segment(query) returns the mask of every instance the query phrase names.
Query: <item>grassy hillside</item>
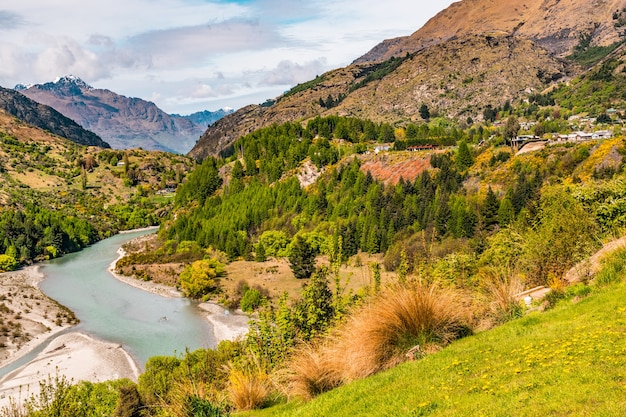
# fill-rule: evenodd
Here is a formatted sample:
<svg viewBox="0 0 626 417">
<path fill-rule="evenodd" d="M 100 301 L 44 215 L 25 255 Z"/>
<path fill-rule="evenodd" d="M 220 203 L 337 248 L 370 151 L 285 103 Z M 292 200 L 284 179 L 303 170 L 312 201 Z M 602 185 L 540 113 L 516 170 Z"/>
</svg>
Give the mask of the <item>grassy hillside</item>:
<svg viewBox="0 0 626 417">
<path fill-rule="evenodd" d="M 46 131 L 41 130 L 0 111 L 0 254 L 7 254 L 13 260 L 6 265 L 0 265 L 0 270 L 12 269 L 19 264 L 56 256 L 79 249 L 120 230 L 155 225 L 167 212 L 170 204 L 174 189 L 194 164 L 189 158 L 162 152 L 149 152 L 141 150 L 120 151 L 80 145 Z"/>
<path fill-rule="evenodd" d="M 626 411 L 626 373 L 626 339 L 623 335 L 626 325 L 626 285 L 622 284 L 595 290 L 588 297 L 569 297 L 552 310 L 544 313 L 535 312 L 495 329 L 456 342 L 440 352 L 324 394 L 307 404 L 297 401 L 264 410 L 238 414 L 244 416 L 444 416 L 536 416 L 540 415 L 563 416 L 581 415 L 612 416 L 624 415 Z M 580 285 L 569 293 L 588 291 Z"/>
</svg>

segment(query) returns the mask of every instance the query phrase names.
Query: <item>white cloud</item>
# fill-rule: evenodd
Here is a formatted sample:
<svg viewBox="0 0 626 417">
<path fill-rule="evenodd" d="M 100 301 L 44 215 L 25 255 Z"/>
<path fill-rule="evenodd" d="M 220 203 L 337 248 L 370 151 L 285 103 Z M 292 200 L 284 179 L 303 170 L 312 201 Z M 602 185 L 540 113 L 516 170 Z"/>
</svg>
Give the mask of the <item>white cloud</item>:
<svg viewBox="0 0 626 417">
<path fill-rule="evenodd" d="M 52 2 L 37 0 L 19 0 L 3 6 L 0 15 L 0 86 L 11 87 L 18 83 L 41 83 L 71 73 L 100 88 L 106 88 L 128 96 L 149 98 L 166 111 L 182 113 L 225 106 L 236 108 L 277 96 L 288 87 L 308 80 L 330 69 L 348 64 L 386 38 L 407 35 L 419 28 L 429 17 L 450 4 L 452 0 L 434 0 L 428 3 L 412 0 L 391 0 L 373 3 L 368 0 L 311 0 L 307 2 L 276 0 L 110 0 L 106 2 L 90 2 L 88 8 L 83 0 L 59 0 Z"/>
<path fill-rule="evenodd" d="M 313 61 L 302 64 L 295 63 L 289 60 L 284 60 L 279 62 L 276 68 L 268 72 L 262 80 L 261 84 L 282 86 L 287 85 L 295 85 L 309 80 L 324 72 L 327 67 L 325 58 L 321 58 Z"/>
</svg>

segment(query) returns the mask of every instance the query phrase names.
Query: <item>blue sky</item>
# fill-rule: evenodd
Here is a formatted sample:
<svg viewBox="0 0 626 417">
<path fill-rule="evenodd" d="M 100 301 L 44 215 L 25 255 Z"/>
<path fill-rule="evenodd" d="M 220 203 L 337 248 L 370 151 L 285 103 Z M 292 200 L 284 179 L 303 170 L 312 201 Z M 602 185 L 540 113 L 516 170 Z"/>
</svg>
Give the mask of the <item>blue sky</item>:
<svg viewBox="0 0 626 417">
<path fill-rule="evenodd" d="M 0 86 L 11 88 L 19 83 L 30 84 L 51 81 L 60 76 L 73 74 L 95 87 L 109 89 L 123 95 L 151 100 L 167 112 L 186 114 L 201 110 L 215 110 L 222 107 L 237 108 L 275 97 L 295 84 L 306 81 L 328 70 L 347 65 L 384 39 L 411 34 L 437 13 L 451 4 L 453 0 L 390 0 L 374 2 L 370 0 L 311 0 L 307 1 L 255 0 L 88 0 L 20 0 L 0 5 Z"/>
</svg>

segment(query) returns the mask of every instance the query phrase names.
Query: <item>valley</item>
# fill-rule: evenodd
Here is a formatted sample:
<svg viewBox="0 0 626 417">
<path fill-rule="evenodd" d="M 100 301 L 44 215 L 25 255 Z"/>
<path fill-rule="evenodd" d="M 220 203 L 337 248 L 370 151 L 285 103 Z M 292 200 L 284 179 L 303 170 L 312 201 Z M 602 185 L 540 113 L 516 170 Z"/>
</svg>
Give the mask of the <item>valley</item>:
<svg viewBox="0 0 626 417">
<path fill-rule="evenodd" d="M 623 334 L 626 209 L 626 91 L 626 2 L 575 0 L 496 3 L 491 0 L 460 0 L 438 13 L 411 35 L 384 40 L 347 66 L 322 72 L 261 103 L 183 116 L 161 110 L 154 102 L 94 87 L 76 76 L 0 90 L 0 361 L 8 366 L 0 383 L 0 417 L 63 415 L 141 417 L 324 415 L 624 415 Z M 219 91 L 196 80 L 195 92 L 177 85 L 186 107 L 212 96 L 236 94 L 234 84 Z M 254 74 L 249 70 L 246 88 L 262 88 Z M 154 60 L 144 76 L 149 79 L 164 61 Z M 305 68 L 285 62 L 279 67 L 285 71 Z M 214 74 L 215 85 L 229 75 Z"/>
</svg>

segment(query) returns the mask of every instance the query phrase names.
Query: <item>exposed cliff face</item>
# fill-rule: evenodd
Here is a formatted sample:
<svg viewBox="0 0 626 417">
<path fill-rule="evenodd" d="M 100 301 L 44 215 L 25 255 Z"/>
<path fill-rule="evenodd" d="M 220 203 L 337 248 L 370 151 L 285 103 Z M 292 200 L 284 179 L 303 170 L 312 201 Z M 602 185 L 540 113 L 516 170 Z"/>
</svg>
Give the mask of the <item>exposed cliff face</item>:
<svg viewBox="0 0 626 417">
<path fill-rule="evenodd" d="M 428 21 L 425 25 L 410 36 L 386 40 L 355 61 L 357 63 L 379 61 L 413 52 L 456 38 L 461 38 L 471 34 L 502 32 L 530 39 L 560 58 L 569 55 L 580 41 L 581 35 L 588 36 L 591 46 L 605 46 L 624 39 L 626 28 L 625 0 L 512 0 L 508 1 L 490 0 L 464 0 L 455 3 Z"/>
<path fill-rule="evenodd" d="M 334 114 L 365 118 L 378 122 L 402 123 L 422 121 L 418 109 L 425 103 L 433 113 L 464 120 L 469 116 L 479 120 L 486 105 L 500 106 L 507 100 L 516 100 L 528 93 L 541 91 L 552 83 L 570 76 L 572 70 L 566 62 L 554 57 L 533 41 L 509 35 L 471 35 L 441 43 L 396 61 L 392 71 L 380 78 L 371 76 L 386 65 L 373 63 L 356 64 L 324 74 L 318 82 L 301 91 L 278 98 L 276 103 L 270 107 L 248 106 L 221 120 L 207 130 L 190 153 L 192 157 L 200 158 L 217 154 L 242 135 L 269 124 L 297 120 L 304 121 L 313 117 Z M 321 106 L 319 102 L 332 98 L 336 100 L 342 95 L 342 100 L 330 108 Z"/>
<path fill-rule="evenodd" d="M 2 88 L 0 86 L 0 109 L 13 116 L 29 124 L 70 140 L 83 145 L 94 146 L 109 148 L 109 144 L 102 140 L 99 136 L 92 132 L 84 129 L 74 121 L 66 117 L 54 109 L 46 105 L 38 103 L 14 90 Z"/>
<path fill-rule="evenodd" d="M 116 149 L 139 148 L 150 150 L 161 150 L 185 153 L 189 151 L 206 128 L 206 125 L 199 125 L 182 116 L 172 116 L 164 112 L 153 103 L 137 98 L 129 98 L 104 89 L 94 89 L 79 79 L 72 77 L 65 77 L 55 82 L 31 86 L 19 90 L 27 97 L 56 109 L 82 126 L 97 133 Z"/>
</svg>

